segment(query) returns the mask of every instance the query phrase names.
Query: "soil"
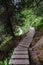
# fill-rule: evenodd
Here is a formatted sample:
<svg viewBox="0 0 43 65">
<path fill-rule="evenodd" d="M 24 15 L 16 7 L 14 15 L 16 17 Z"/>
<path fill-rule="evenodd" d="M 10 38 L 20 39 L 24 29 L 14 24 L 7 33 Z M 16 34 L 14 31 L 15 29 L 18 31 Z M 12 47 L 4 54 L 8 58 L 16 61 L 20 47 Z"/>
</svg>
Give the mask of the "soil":
<svg viewBox="0 0 43 65">
<path fill-rule="evenodd" d="M 35 35 L 32 42 L 31 47 L 35 45 L 39 39 L 43 36 L 43 28 L 42 28 L 38 30 L 37 29 Z"/>
<path fill-rule="evenodd" d="M 31 47 L 29 51 L 30 63 L 30 65 L 43 65 L 43 49 L 41 45 L 37 47 L 32 50 L 32 49 L 37 43 L 41 38 L 42 36 L 43 38 L 43 28 L 42 28 L 38 30 L 37 29 L 35 35 L 32 42 L 30 46 Z M 43 44 L 43 43 L 42 42 L 42 44 Z M 39 49 L 40 48 L 42 49 Z M 37 50 L 36 51 L 36 49 L 37 49 Z M 37 53 L 36 54 L 36 52 L 37 52 Z M 40 54 L 37 54 L 38 53 Z M 40 60 L 40 61 L 39 62 L 39 60 Z M 34 62 L 35 62 L 35 63 L 34 64 Z"/>
</svg>

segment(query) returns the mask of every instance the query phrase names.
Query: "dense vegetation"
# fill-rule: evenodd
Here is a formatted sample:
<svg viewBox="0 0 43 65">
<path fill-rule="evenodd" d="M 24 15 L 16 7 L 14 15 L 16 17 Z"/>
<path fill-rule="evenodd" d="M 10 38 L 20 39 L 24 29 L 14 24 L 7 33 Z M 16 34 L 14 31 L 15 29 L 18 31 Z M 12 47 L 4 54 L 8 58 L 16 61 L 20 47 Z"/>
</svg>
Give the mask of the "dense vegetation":
<svg viewBox="0 0 43 65">
<path fill-rule="evenodd" d="M 19 26 L 22 30 L 24 34 L 26 32 L 29 31 L 29 27 L 30 25 L 35 27 L 36 30 L 41 29 L 39 28 L 43 27 L 43 1 L 41 0 L 23 0 L 15 5 L 11 2 L 13 1 L 7 0 L 0 0 L 0 48 L 1 48 L 6 45 L 8 44 L 9 40 L 10 40 L 17 35 L 19 35 L 19 31 L 17 26 Z M 2 61 L 4 62 L 0 62 L 0 65 L 8 65 L 8 59 L 4 60 Z M 17 6 L 18 6 L 18 7 L 17 8 Z M 9 53 L 9 55 L 10 55 L 10 54 Z"/>
</svg>

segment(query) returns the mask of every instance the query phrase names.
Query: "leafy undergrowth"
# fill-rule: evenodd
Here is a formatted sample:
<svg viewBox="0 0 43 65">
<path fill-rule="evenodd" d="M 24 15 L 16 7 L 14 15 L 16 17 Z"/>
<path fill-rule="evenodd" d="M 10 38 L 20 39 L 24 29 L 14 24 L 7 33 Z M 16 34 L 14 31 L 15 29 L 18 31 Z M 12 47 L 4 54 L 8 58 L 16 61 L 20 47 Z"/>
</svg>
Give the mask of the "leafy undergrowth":
<svg viewBox="0 0 43 65">
<path fill-rule="evenodd" d="M 0 65 L 8 65 L 8 59 L 7 59 L 3 61 L 0 61 Z"/>
<path fill-rule="evenodd" d="M 0 48 L 3 48 L 6 44 L 7 46 L 8 42 L 12 39 L 12 36 L 7 36 L 9 37 L 6 37 L 2 43 L 1 42 Z"/>
<path fill-rule="evenodd" d="M 25 16 L 22 18 L 24 22 L 24 26 L 21 28 L 24 30 L 26 30 L 28 26 L 31 26 L 29 25 L 36 27 L 34 28 L 39 29 L 42 25 L 43 27 L 43 17 L 35 15 L 35 12 L 31 9 L 25 9 L 21 11 L 21 14 Z"/>
<path fill-rule="evenodd" d="M 7 57 L 2 61 L 0 61 L 0 65 L 9 65 L 9 59 L 10 59 L 12 54 L 14 50 L 14 49 L 13 47 L 11 51 L 8 55 L 8 57 Z"/>
<path fill-rule="evenodd" d="M 2 48 L 7 45 L 8 45 L 8 43 L 12 38 L 12 36 L 7 36 L 9 37 L 6 37 L 2 43 L 1 42 L 0 48 Z M 11 55 L 11 53 L 10 53 L 8 58 L 7 58 L 2 61 L 0 61 L 0 65 L 9 65 L 8 62 L 9 64 L 9 59 Z"/>
<path fill-rule="evenodd" d="M 42 6 L 43 2 L 42 1 L 37 9 L 37 7 L 31 8 L 26 8 L 22 9 L 19 13 L 15 13 L 17 14 L 15 15 L 18 22 L 17 21 L 17 25 L 21 26 L 21 28 L 23 31 L 24 33 L 27 29 L 28 31 L 28 26 L 30 26 L 30 25 L 35 27 L 36 29 L 40 29 L 41 26 L 43 26 L 43 4 Z"/>
</svg>

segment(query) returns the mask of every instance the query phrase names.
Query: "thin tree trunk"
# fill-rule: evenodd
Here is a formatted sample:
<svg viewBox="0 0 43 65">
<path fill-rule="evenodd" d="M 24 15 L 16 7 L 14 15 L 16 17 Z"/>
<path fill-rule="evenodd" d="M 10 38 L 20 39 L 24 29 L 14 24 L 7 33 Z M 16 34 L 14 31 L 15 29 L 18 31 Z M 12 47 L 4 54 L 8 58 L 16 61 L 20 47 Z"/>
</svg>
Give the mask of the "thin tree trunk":
<svg viewBox="0 0 43 65">
<path fill-rule="evenodd" d="M 13 36 L 14 38 L 13 27 L 12 29 L 12 24 L 10 20 L 10 18 L 7 20 L 9 21 L 9 25 L 12 37 Z"/>
</svg>

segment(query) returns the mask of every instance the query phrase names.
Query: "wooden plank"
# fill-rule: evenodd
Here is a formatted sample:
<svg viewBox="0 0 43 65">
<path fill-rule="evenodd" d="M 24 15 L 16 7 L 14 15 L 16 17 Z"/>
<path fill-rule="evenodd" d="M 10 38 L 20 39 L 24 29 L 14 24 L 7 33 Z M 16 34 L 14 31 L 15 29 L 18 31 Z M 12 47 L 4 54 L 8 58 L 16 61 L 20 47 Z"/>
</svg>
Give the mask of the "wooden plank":
<svg viewBox="0 0 43 65">
<path fill-rule="evenodd" d="M 29 45 L 31 43 L 25 42 L 27 43 L 19 44 L 20 45 Z"/>
<path fill-rule="evenodd" d="M 26 51 L 28 50 L 22 49 L 15 49 L 15 51 Z"/>
<path fill-rule="evenodd" d="M 12 55 L 11 58 L 16 59 L 29 59 L 29 56 L 27 55 Z"/>
<path fill-rule="evenodd" d="M 22 43 L 25 43 L 23 42 L 27 43 L 26 42 L 29 43 L 31 42 L 32 37 L 27 36 L 29 37 L 23 39 Z"/>
<path fill-rule="evenodd" d="M 27 65 L 28 64 L 29 65 L 29 60 L 27 59 L 19 59 L 21 60 L 17 59 L 19 60 L 15 59 L 16 60 L 12 59 L 9 61 L 9 65 L 12 64 L 17 65 L 21 65 L 19 64 L 23 65 L 23 64 Z"/>
<path fill-rule="evenodd" d="M 15 51 L 19 51 L 17 50 L 22 51 L 27 51 L 28 49 L 24 47 L 20 46 L 18 46 L 18 47 L 13 50 Z"/>
<path fill-rule="evenodd" d="M 14 51 L 13 54 L 24 54 L 22 55 L 27 54 L 28 56 L 28 51 Z"/>
<path fill-rule="evenodd" d="M 18 45 L 21 47 L 20 50 L 23 46 L 23 49 L 27 48 L 28 51 L 28 48 L 22 45 Z"/>
<path fill-rule="evenodd" d="M 33 38 L 28 37 L 30 38 L 29 39 L 25 39 L 22 41 L 23 42 L 19 44 L 26 44 L 26 42 L 29 46 L 29 42 L 30 44 Z"/>
<path fill-rule="evenodd" d="M 19 48 L 23 49 L 21 48 L 26 49 L 28 48 L 22 47 L 18 45 L 17 48 L 21 49 Z"/>
<path fill-rule="evenodd" d="M 29 45 L 29 43 L 24 43 L 22 44 L 18 44 L 21 45 Z"/>
<path fill-rule="evenodd" d="M 26 44 L 26 42 L 29 46 L 30 44 L 31 43 L 33 38 L 28 36 L 29 37 L 24 38 L 19 44 Z"/>
<path fill-rule="evenodd" d="M 19 46 L 27 47 L 28 48 L 29 47 L 29 43 L 27 44 L 23 43 L 25 44 L 19 44 Z"/>
<path fill-rule="evenodd" d="M 33 37 L 35 33 L 35 28 L 30 26 L 29 27 L 29 32 L 26 37 Z"/>
<path fill-rule="evenodd" d="M 18 45 L 26 48 L 28 48 L 28 45 Z"/>
</svg>

